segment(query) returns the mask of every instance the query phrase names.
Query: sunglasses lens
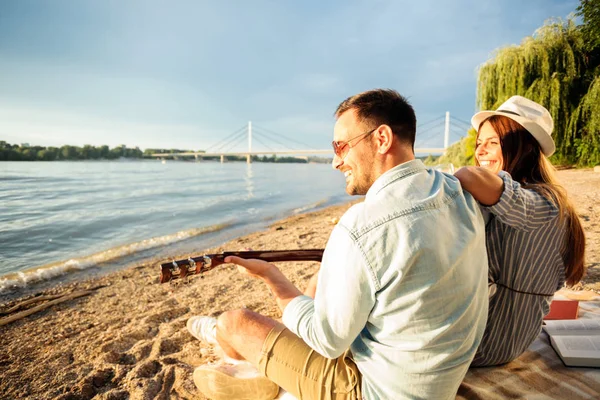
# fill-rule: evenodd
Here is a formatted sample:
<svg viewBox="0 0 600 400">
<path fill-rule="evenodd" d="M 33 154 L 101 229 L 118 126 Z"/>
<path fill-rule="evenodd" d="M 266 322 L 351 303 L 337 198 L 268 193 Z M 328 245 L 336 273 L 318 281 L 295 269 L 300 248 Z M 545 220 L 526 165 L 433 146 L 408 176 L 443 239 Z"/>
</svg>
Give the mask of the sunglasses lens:
<svg viewBox="0 0 600 400">
<path fill-rule="evenodd" d="M 333 141 L 332 144 L 335 155 L 342 159 L 345 157 L 348 152 L 350 148 L 348 142 L 337 142 Z"/>
<path fill-rule="evenodd" d="M 341 150 L 341 146 L 339 146 L 337 142 L 333 141 L 332 144 L 333 149 L 336 156 L 341 157 L 340 154 Z"/>
</svg>

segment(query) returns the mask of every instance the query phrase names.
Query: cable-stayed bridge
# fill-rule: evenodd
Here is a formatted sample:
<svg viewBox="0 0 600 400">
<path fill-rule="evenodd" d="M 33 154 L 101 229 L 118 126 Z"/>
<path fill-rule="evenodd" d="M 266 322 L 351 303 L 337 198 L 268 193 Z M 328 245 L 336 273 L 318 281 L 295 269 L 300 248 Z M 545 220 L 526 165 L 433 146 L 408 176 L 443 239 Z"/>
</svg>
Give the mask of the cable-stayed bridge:
<svg viewBox="0 0 600 400">
<path fill-rule="evenodd" d="M 249 164 L 253 156 L 266 155 L 288 155 L 306 159 L 308 155 L 333 155 L 333 149 L 315 149 L 311 146 L 298 140 L 250 123 L 238 129 L 217 143 L 208 147 L 205 151 L 193 152 L 165 153 L 156 153 L 151 156 L 163 159 L 167 158 L 194 157 L 198 161 L 204 158 L 219 158 L 222 163 L 227 156 L 245 156 Z M 451 117 L 449 111 L 439 117 L 418 125 L 415 144 L 415 154 L 425 155 L 430 154 L 443 154 L 449 146 L 463 138 L 471 127 L 468 122 L 456 117 Z M 237 151 L 231 150 L 239 146 L 247 140 L 247 150 Z M 253 150 L 253 140 L 261 145 L 261 150 Z M 275 149 L 271 146 L 278 146 L 281 148 Z"/>
</svg>

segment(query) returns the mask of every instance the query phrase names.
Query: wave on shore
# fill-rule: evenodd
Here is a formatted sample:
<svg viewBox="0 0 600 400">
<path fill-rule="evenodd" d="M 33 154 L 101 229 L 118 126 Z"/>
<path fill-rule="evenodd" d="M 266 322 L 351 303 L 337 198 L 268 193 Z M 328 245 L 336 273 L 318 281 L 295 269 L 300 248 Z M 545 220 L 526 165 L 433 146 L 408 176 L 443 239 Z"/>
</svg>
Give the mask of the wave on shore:
<svg viewBox="0 0 600 400">
<path fill-rule="evenodd" d="M 32 283 L 48 280 L 73 272 L 95 267 L 103 263 L 125 257 L 146 250 L 182 241 L 190 238 L 208 233 L 215 232 L 228 228 L 232 224 L 218 224 L 212 226 L 201 228 L 194 228 L 177 232 L 173 234 L 142 240 L 142 241 L 119 246 L 90 255 L 79 258 L 56 262 L 36 267 L 23 271 L 14 272 L 0 277 L 0 294 L 9 289 L 17 287 L 24 287 Z"/>
<path fill-rule="evenodd" d="M 318 209 L 328 204 L 330 204 L 330 199 L 326 198 L 305 206 L 294 209 L 292 212 L 293 215 L 301 214 L 310 211 Z"/>
</svg>

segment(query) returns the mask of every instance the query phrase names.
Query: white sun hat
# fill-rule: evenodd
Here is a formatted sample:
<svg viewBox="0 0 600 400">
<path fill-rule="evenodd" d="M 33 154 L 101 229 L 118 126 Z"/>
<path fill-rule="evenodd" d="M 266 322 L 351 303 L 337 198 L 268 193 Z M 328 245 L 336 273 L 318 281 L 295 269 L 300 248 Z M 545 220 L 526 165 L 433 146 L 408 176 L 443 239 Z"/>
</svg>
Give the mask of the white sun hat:
<svg viewBox="0 0 600 400">
<path fill-rule="evenodd" d="M 506 101 L 495 111 L 481 111 L 475 114 L 471 119 L 472 126 L 478 131 L 481 123 L 491 116 L 498 115 L 504 116 L 515 121 L 525 128 L 538 142 L 544 155 L 549 156 L 555 152 L 555 144 L 551 136 L 554 125 L 553 120 L 548 110 L 540 104 L 521 96 L 513 96 Z"/>
</svg>

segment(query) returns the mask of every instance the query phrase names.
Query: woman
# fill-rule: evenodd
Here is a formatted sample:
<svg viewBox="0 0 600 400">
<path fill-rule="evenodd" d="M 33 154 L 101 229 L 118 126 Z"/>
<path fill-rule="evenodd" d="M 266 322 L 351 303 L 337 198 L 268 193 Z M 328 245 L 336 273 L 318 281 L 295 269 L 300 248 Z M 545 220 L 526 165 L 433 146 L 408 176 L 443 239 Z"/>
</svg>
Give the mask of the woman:
<svg viewBox="0 0 600 400">
<path fill-rule="evenodd" d="M 496 111 L 483 111 L 474 115 L 471 121 L 477 132 L 475 157 L 477 166 L 460 168 L 455 174 L 465 190 L 469 191 L 482 206 L 484 213 L 489 212 L 489 220 L 486 226 L 490 293 L 488 318 L 485 333 L 471 366 L 497 365 L 511 361 L 524 352 L 539 334 L 544 316 L 549 312 L 549 304 L 555 292 L 565 284 L 572 286 L 580 281 L 584 273 L 585 237 L 578 217 L 563 188 L 557 184 L 553 167 L 547 159 L 556 149 L 551 136 L 553 122 L 549 112 L 542 106 L 521 96 L 513 96 Z"/>
</svg>

